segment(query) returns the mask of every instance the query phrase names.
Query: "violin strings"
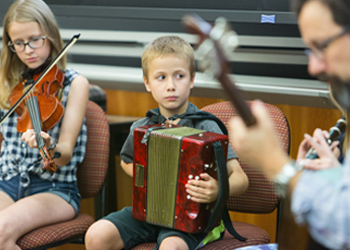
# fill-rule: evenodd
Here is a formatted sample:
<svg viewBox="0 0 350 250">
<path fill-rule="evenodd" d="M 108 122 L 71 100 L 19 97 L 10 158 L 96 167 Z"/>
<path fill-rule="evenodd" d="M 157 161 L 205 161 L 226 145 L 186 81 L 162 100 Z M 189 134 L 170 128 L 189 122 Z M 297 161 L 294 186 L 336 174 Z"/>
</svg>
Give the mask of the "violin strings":
<svg viewBox="0 0 350 250">
<path fill-rule="evenodd" d="M 36 139 L 39 149 L 41 149 L 44 145 L 44 141 L 42 137 L 40 135 L 41 129 L 41 125 L 39 107 L 38 100 L 36 96 L 35 96 L 32 91 L 31 93 L 27 100 L 27 105 L 28 111 L 30 115 L 31 120 L 34 131 L 35 131 Z"/>
</svg>

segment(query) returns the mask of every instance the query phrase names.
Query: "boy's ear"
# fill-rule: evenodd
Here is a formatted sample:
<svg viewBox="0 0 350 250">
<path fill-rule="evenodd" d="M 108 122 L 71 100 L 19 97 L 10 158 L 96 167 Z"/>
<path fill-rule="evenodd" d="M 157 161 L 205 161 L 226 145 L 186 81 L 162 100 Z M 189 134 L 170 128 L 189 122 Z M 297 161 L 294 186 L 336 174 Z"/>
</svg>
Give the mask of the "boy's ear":
<svg viewBox="0 0 350 250">
<path fill-rule="evenodd" d="M 151 92 L 151 89 L 147 79 L 144 75 L 143 78 L 145 87 L 148 92 Z"/>
<path fill-rule="evenodd" d="M 190 89 L 192 89 L 194 87 L 195 73 L 192 74 Z"/>
</svg>

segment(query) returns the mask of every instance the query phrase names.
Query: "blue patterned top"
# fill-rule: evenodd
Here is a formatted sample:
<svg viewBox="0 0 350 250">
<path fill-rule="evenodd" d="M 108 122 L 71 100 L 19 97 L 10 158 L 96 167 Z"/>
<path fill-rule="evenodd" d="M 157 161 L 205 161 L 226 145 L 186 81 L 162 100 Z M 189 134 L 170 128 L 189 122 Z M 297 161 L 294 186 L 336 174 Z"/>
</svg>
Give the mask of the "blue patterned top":
<svg viewBox="0 0 350 250">
<path fill-rule="evenodd" d="M 318 171 L 304 170 L 293 192 L 292 201 L 292 211 L 296 220 L 300 224 L 308 224 L 309 232 L 313 239 L 320 244 L 331 249 L 350 249 L 350 158 L 346 156 L 343 166 L 340 166 Z M 349 150 L 347 154 L 349 156 Z"/>
</svg>

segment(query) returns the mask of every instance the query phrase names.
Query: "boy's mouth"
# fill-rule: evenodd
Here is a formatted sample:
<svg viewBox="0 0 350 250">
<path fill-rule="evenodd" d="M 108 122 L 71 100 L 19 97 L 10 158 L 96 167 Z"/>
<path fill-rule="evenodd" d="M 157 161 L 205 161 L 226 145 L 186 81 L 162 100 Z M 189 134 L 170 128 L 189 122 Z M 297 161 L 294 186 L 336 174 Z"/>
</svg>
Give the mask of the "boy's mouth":
<svg viewBox="0 0 350 250">
<path fill-rule="evenodd" d="M 166 97 L 166 100 L 171 101 L 176 101 L 177 99 L 177 97 L 175 96 L 170 96 Z"/>
</svg>

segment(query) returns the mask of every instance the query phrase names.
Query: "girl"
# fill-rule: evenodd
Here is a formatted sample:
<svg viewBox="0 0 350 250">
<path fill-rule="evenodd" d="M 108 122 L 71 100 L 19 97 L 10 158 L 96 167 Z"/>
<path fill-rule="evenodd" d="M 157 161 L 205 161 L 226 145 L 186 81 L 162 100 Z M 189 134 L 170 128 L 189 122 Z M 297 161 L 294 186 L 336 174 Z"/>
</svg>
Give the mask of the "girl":
<svg viewBox="0 0 350 250">
<path fill-rule="evenodd" d="M 1 146 L 0 169 L 0 249 L 20 249 L 15 242 L 24 234 L 36 228 L 74 218 L 80 209 L 80 196 L 78 192 L 76 174 L 77 166 L 83 159 L 85 154 L 86 134 L 86 126 L 84 118 L 89 94 L 89 85 L 87 79 L 74 71 L 66 68 L 66 60 L 64 56 L 56 66 L 64 73 L 65 77 L 60 95 L 61 102 L 65 109 L 62 119 L 51 129 L 46 133 L 41 131 L 41 135 L 52 156 L 57 150 L 62 155 L 54 160 L 58 170 L 52 174 L 42 170 L 42 159 L 38 149 L 34 132 L 31 128 L 20 134 L 16 128 L 18 115 L 14 112 L 1 124 L 1 132 L 4 138 Z M 15 86 L 25 77 L 41 72 L 57 55 L 63 49 L 63 44 L 55 18 L 48 6 L 41 0 L 18 0 L 10 6 L 5 16 L 3 24 L 3 49 L 1 54 L 0 77 L 0 99 L 1 117 L 9 110 L 8 97 Z"/>
</svg>

